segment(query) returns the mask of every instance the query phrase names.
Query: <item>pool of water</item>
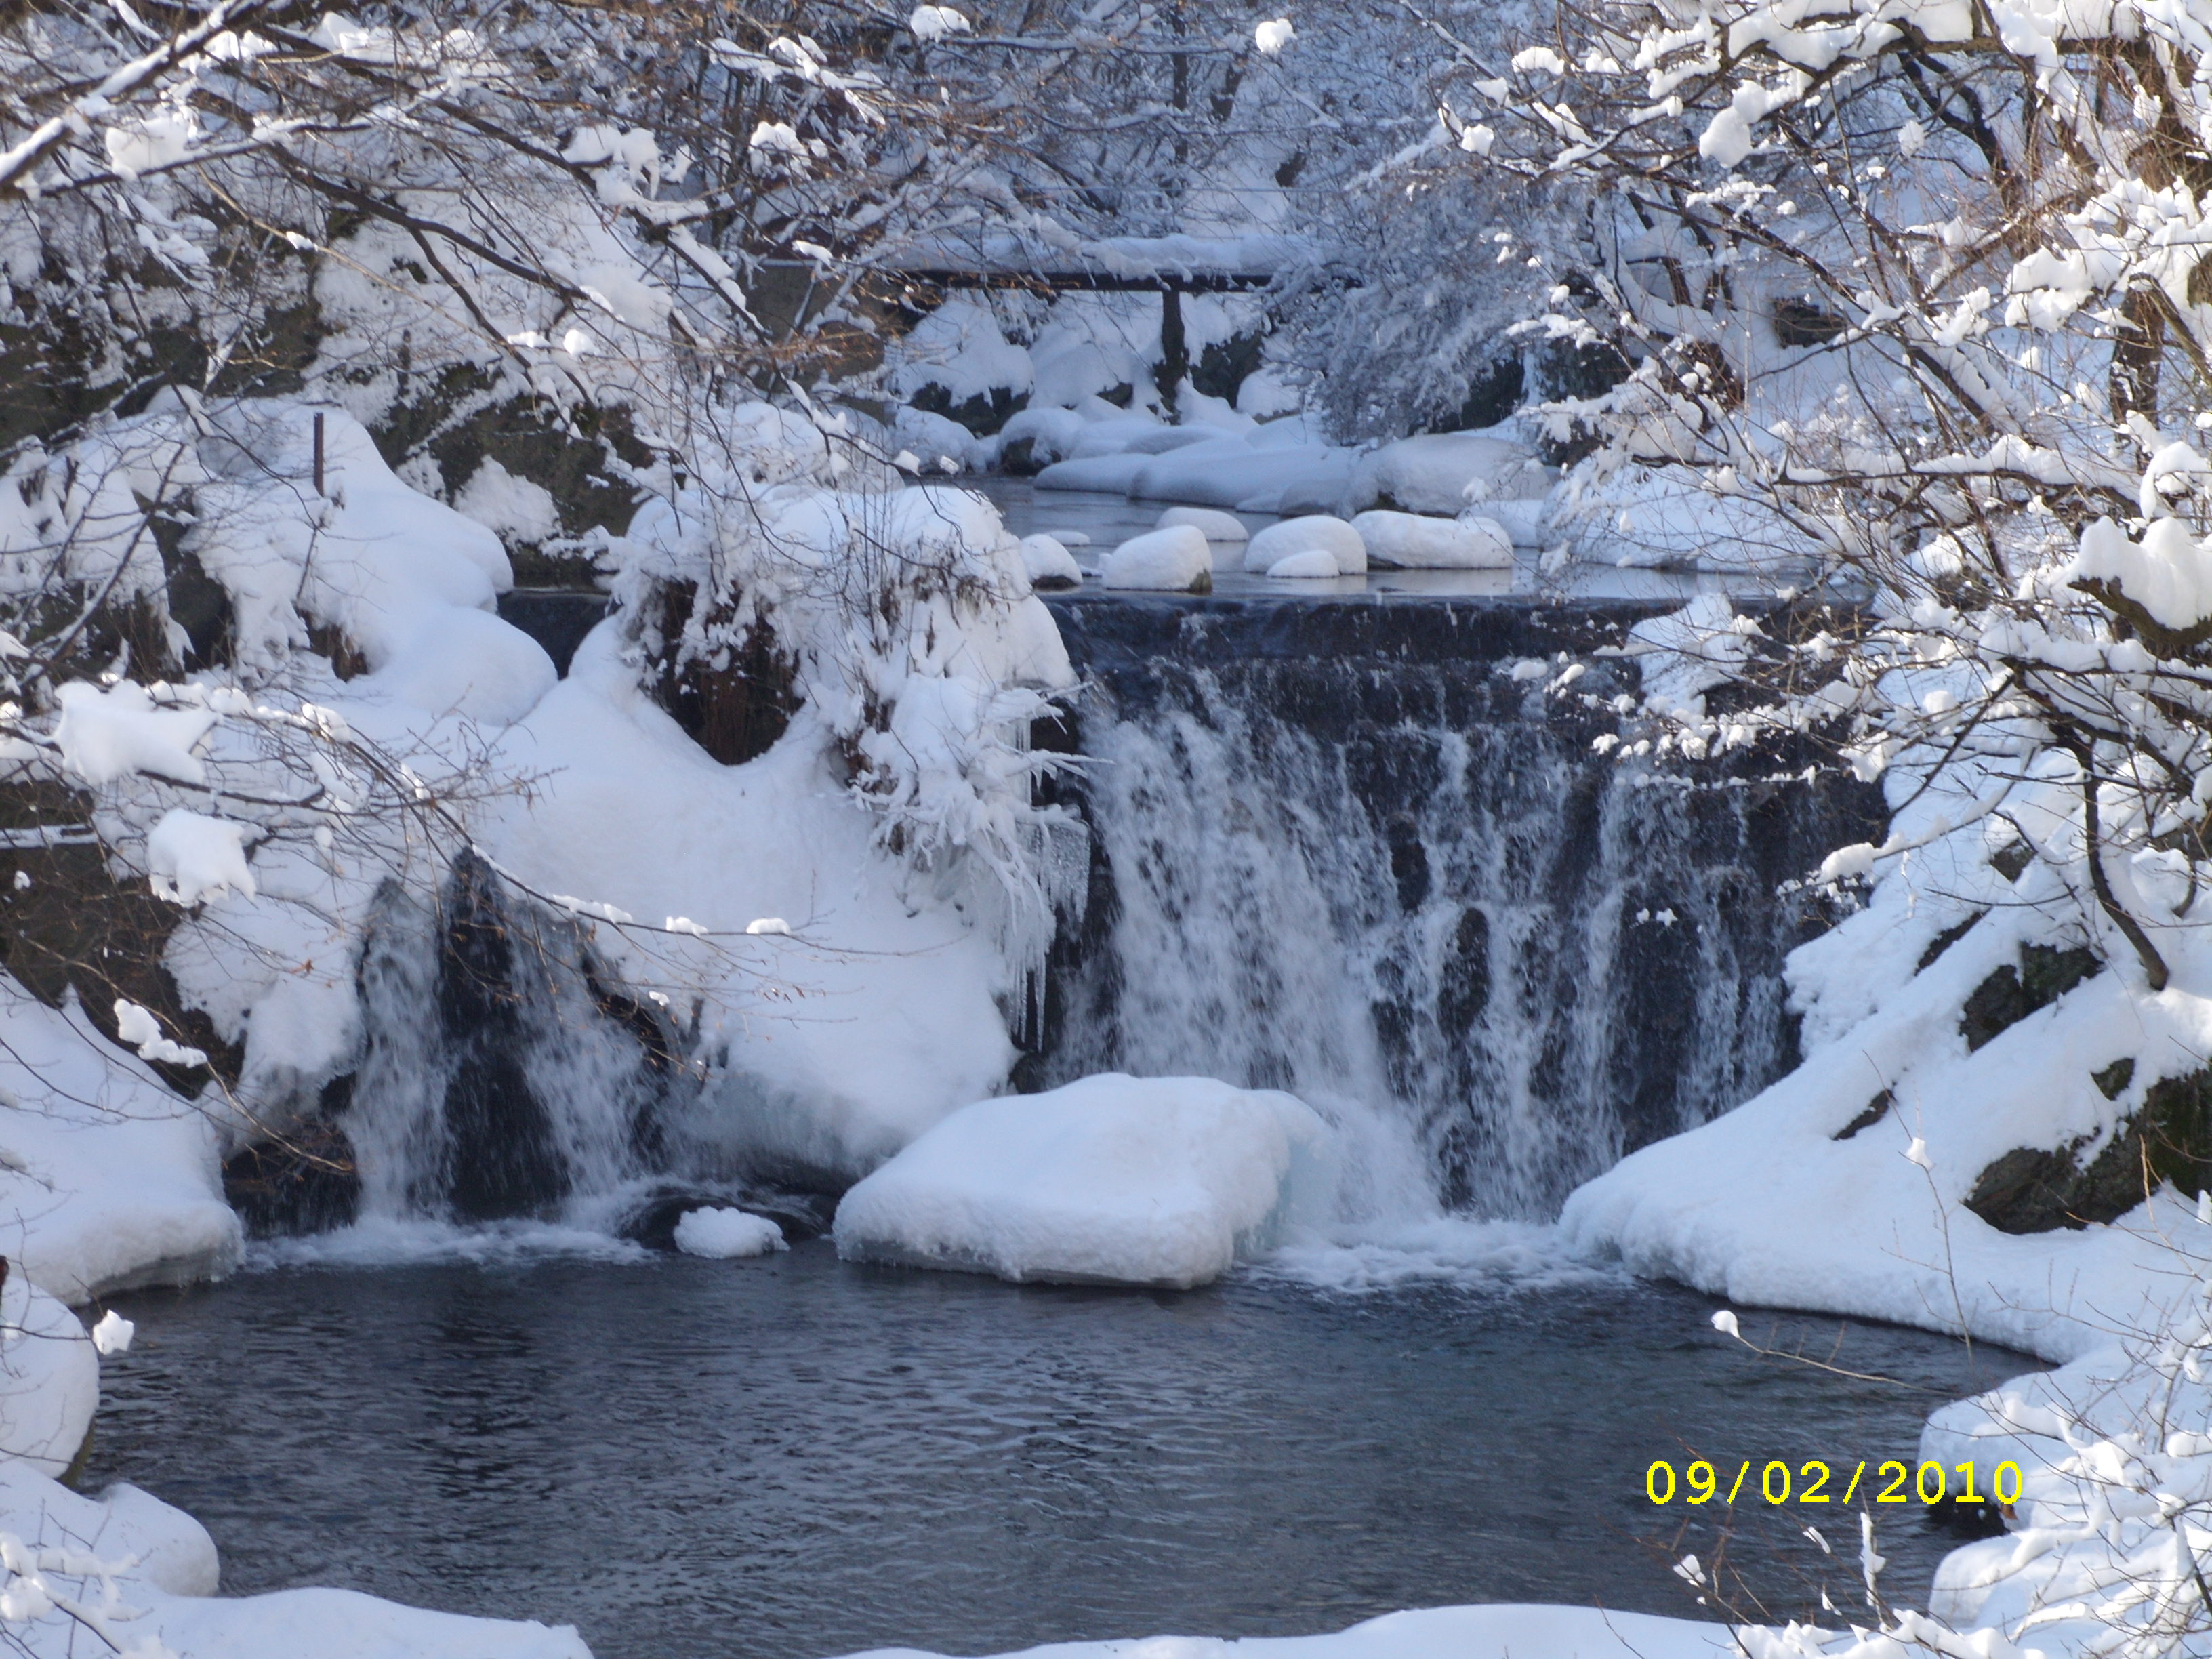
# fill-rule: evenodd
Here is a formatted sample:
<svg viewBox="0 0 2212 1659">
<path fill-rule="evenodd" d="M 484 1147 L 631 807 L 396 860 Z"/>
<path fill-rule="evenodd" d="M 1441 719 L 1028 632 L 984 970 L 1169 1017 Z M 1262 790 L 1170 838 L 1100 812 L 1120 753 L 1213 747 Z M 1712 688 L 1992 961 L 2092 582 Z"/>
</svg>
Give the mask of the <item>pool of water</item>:
<svg viewBox="0 0 2212 1659">
<path fill-rule="evenodd" d="M 1597 1274 L 1521 1292 L 1414 1285 L 1358 1295 L 1252 1275 L 1186 1295 L 1045 1287 L 848 1265 L 818 1242 L 765 1261 L 526 1259 L 251 1271 L 219 1285 L 118 1297 L 138 1340 L 107 1365 L 93 1477 L 131 1480 L 198 1515 L 221 1546 L 227 1594 L 321 1583 L 454 1611 L 577 1624 L 600 1659 L 811 1659 L 891 1643 L 981 1655 L 1062 1638 L 1322 1632 L 1398 1607 L 1476 1601 L 1550 1601 L 1698 1615 L 1668 1563 L 1685 1549 L 1714 1559 L 1713 1525 L 1652 1509 L 1644 1483 L 1654 1458 L 1850 1462 L 1911 1454 L 1926 1410 L 2027 1366 L 2023 1358 L 1878 1325 L 1745 1316 L 1745 1333 L 1898 1381 L 1876 1384 L 1757 1358 L 1712 1332 L 1705 1297 Z M 1833 1506 L 1745 1516 L 1727 1554 L 1772 1613 L 1856 1606 L 1856 1520 Z M 1916 1601 L 1952 1540 L 1905 1511 L 1881 1511 L 1892 1593 Z M 1808 1516 L 1837 1545 L 1831 1559 L 1797 1531 Z"/>
</svg>

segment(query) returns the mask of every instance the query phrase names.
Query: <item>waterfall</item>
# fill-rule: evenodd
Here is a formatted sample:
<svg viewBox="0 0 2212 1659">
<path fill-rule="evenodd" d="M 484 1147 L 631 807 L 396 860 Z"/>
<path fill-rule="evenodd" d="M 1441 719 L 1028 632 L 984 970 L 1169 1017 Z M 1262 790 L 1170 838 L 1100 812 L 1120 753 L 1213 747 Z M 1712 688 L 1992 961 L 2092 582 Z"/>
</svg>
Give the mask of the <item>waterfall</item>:
<svg viewBox="0 0 2212 1659">
<path fill-rule="evenodd" d="M 1389 1125 L 1415 1149 L 1433 1202 L 1490 1217 L 1547 1218 L 1572 1187 L 1635 1148 L 1731 1108 L 1796 1062 L 1795 1030 L 1780 974 L 1784 955 L 1824 920 L 1776 890 L 1835 845 L 1866 836 L 1879 814 L 1874 792 L 1830 781 L 1770 781 L 1773 760 L 1687 786 L 1595 755 L 1590 740 L 1614 721 L 1608 700 L 1634 685 L 1614 655 L 1632 615 L 1441 603 L 1161 604 L 1082 600 L 1059 605 L 1064 635 L 1091 684 L 1077 716 L 1085 769 L 1068 791 L 1092 827 L 1095 854 L 1089 922 L 1057 950 L 1034 1082 L 1046 1086 L 1099 1070 L 1200 1074 L 1297 1093 L 1349 1126 Z M 1549 688 L 1566 660 L 1584 667 L 1564 697 Z"/>
<path fill-rule="evenodd" d="M 550 1213 L 609 1196 L 660 1166 L 659 1112 L 675 1067 L 658 1021 L 605 983 L 579 924 L 509 894 L 478 860 L 461 858 L 432 908 L 392 883 L 379 895 L 358 973 L 367 1041 L 343 1120 L 359 1166 L 364 1214 L 472 1220 Z"/>
</svg>

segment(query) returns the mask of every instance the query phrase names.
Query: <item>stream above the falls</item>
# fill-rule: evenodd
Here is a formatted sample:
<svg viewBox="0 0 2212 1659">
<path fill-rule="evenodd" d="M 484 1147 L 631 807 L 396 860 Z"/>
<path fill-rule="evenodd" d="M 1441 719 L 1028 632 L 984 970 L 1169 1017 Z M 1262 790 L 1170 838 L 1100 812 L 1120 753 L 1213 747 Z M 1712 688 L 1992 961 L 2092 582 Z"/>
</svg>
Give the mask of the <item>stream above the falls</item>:
<svg viewBox="0 0 2212 1659">
<path fill-rule="evenodd" d="M 1252 1273 L 1184 1295 L 1040 1286 L 844 1265 L 820 1241 L 760 1261 L 521 1256 L 504 1261 L 262 1267 L 213 1286 L 117 1297 L 138 1341 L 107 1364 L 90 1482 L 127 1478 L 198 1516 L 221 1547 L 225 1594 L 327 1583 L 444 1609 L 578 1625 L 599 1659 L 815 1659 L 890 1644 L 985 1655 L 1060 1638 L 1322 1632 L 1398 1607 L 1480 1601 L 1553 1601 L 1707 1617 L 1667 1564 L 1689 1549 L 1713 1561 L 1714 1530 L 1684 1506 L 1655 1511 L 1643 1484 L 1654 1458 L 1770 1461 L 1911 1459 L 1925 1412 L 2028 1366 L 2023 1357 L 1897 1328 L 1804 1316 L 1743 1314 L 1746 1335 L 1909 1385 L 1874 1384 L 1756 1358 L 1711 1330 L 1709 1298 L 1565 1261 L 1547 1228 L 1501 1233 L 1498 1280 L 1346 1292 Z M 1839 1505 L 1770 1511 L 1748 1504 L 1731 1552 L 1772 1616 L 1858 1607 L 1856 1519 Z M 1958 1542 L 1907 1507 L 1879 1511 L 1889 1595 L 1921 1603 L 1936 1562 Z M 1799 1529 L 1823 1523 L 1838 1554 L 1825 1558 Z"/>
</svg>

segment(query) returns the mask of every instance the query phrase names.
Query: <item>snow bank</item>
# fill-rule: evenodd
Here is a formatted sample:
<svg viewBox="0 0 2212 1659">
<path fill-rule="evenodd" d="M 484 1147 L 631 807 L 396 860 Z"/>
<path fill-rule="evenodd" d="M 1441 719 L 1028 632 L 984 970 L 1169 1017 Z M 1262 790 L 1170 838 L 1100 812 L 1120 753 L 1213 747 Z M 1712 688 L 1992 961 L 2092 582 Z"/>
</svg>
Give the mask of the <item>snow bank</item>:
<svg viewBox="0 0 2212 1659">
<path fill-rule="evenodd" d="M 0 1291 L 0 1469 L 15 1463 L 48 1476 L 59 1476 L 70 1467 L 86 1440 L 98 1403 L 99 1356 L 91 1339 L 73 1313 L 20 1272 L 11 1271 Z"/>
<path fill-rule="evenodd" d="M 1329 515 L 1319 514 L 1291 518 L 1266 527 L 1250 538 L 1244 551 L 1243 564 L 1246 571 L 1272 573 L 1273 566 L 1292 555 L 1318 550 L 1329 554 L 1338 574 L 1362 574 L 1367 569 L 1367 548 L 1359 532 L 1344 520 Z"/>
<path fill-rule="evenodd" d="M 1415 436 L 1389 443 L 1360 458 L 1347 480 L 1343 499 L 1351 510 L 1366 509 L 1384 500 L 1410 513 L 1455 515 L 1474 503 L 1497 499 L 1527 500 L 1542 497 L 1551 487 L 1553 476 L 1529 447 L 1494 429 Z"/>
<path fill-rule="evenodd" d="M 74 1005 L 64 1013 L 38 1002 L 10 976 L 0 973 L 0 1249 L 21 1273 L 66 1302 L 76 1304 L 128 1286 L 185 1282 L 228 1272 L 241 1249 L 239 1223 L 222 1198 L 216 1130 L 194 1103 L 180 1098 L 142 1064 L 100 1036 Z"/>
<path fill-rule="evenodd" d="M 1483 517 L 1445 519 L 1389 510 L 1372 509 L 1358 514 L 1351 523 L 1364 541 L 1370 562 L 1384 568 L 1510 568 L 1513 559 L 1513 538 L 1497 520 Z"/>
<path fill-rule="evenodd" d="M 982 1100 L 954 1114 L 846 1194 L 834 1230 L 840 1254 L 850 1258 L 992 1273 L 1008 1279 L 1135 1284 L 1186 1288 L 1218 1279 L 1238 1256 L 1267 1249 L 1291 1227 L 1318 1220 L 1334 1193 L 1328 1129 L 1309 1107 L 1284 1093 L 1240 1090 L 1211 1079 L 1135 1079 L 1109 1073 L 1043 1094 Z"/>
<path fill-rule="evenodd" d="M 95 1498 L 70 1491 L 27 1462 L 0 1462 L 0 1537 L 26 1547 L 0 1570 L 0 1632 L 27 1659 L 58 1659 L 87 1651 L 87 1624 L 106 1639 L 96 1650 L 220 1656 L 224 1659 L 291 1659 L 306 1653 L 321 1659 L 589 1659 L 588 1650 L 574 1629 L 415 1609 L 350 1591 L 308 1588 L 239 1599 L 217 1598 L 217 1551 L 205 1530 L 194 1519 L 136 1487 L 117 1484 Z"/>
<path fill-rule="evenodd" d="M 1005 1659 L 1715 1659 L 1735 1650 L 1727 1626 L 1582 1607 L 1500 1604 L 1390 1613 L 1334 1634 L 1231 1639 L 1164 1636 L 1146 1639 L 1059 1644 L 1038 1646 Z M 938 1659 L 917 1649 L 882 1649 L 851 1659 Z"/>
<path fill-rule="evenodd" d="M 1210 589 L 1212 565 L 1210 546 L 1204 533 L 1191 526 L 1181 525 L 1147 532 L 1123 542 L 1103 561 L 1101 577 L 1108 588 L 1202 592 Z"/>
<path fill-rule="evenodd" d="M 674 1228 L 673 1241 L 678 1251 L 687 1255 L 715 1259 L 736 1259 L 771 1254 L 788 1249 L 781 1227 L 769 1218 L 735 1208 L 704 1207 L 685 1212 Z"/>
</svg>

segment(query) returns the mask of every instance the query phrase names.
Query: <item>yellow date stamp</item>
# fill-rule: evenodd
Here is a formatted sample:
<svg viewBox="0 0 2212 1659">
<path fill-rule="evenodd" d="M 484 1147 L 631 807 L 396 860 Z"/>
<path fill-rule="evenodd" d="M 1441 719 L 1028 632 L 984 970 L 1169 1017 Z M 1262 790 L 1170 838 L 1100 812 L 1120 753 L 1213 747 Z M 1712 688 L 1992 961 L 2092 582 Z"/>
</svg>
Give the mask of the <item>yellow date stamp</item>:
<svg viewBox="0 0 2212 1659">
<path fill-rule="evenodd" d="M 1850 1504 L 1864 1486 L 1869 1498 L 1875 1504 L 1935 1505 L 1947 1501 L 1978 1504 L 1992 1500 L 2008 1509 L 2021 1496 L 2021 1472 L 2016 1462 L 2001 1462 L 1991 1472 L 1992 1491 L 1986 1494 L 1977 1489 L 1977 1466 L 1970 1461 L 1948 1467 L 1931 1461 L 1913 1465 L 1894 1459 L 1875 1463 L 1870 1479 L 1869 1462 L 1861 1460 L 1844 1475 L 1846 1466 L 1814 1460 L 1794 1465 L 1781 1460 L 1766 1461 L 1753 1480 L 1753 1462 L 1746 1459 L 1733 1474 L 1703 1459 L 1687 1463 L 1678 1480 L 1674 1464 L 1663 1460 L 1652 1462 L 1645 1473 L 1645 1493 L 1653 1505 L 1664 1506 L 1680 1500 L 1693 1506 L 1718 1500 L 1732 1507 L 1751 1482 L 1753 1498 L 1771 1506 Z"/>
</svg>

